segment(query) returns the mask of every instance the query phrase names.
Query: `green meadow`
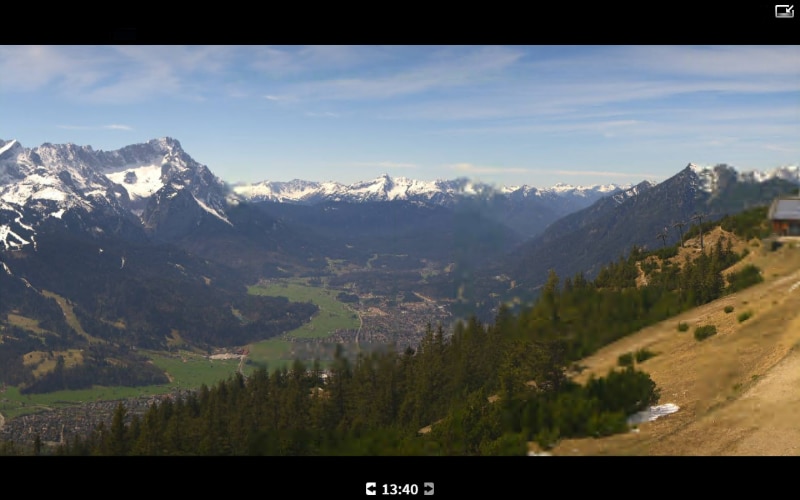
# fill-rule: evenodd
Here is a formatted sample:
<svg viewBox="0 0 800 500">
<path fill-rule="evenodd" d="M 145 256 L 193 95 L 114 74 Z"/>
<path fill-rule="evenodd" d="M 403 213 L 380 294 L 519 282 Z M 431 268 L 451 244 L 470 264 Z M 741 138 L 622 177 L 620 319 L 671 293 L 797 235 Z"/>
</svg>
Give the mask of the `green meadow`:
<svg viewBox="0 0 800 500">
<path fill-rule="evenodd" d="M 309 368 L 314 359 L 319 359 L 323 369 L 329 364 L 335 346 L 307 341 L 328 337 L 338 329 L 359 329 L 360 322 L 357 314 L 334 297 L 339 292 L 309 285 L 301 281 L 288 281 L 263 286 L 251 286 L 248 293 L 272 296 L 283 296 L 292 301 L 304 302 L 309 301 L 321 308 L 312 318 L 310 322 L 288 333 L 281 338 L 273 338 L 250 345 L 248 359 L 243 368 L 245 376 L 262 367 L 273 370 L 291 367 L 295 359 L 301 359 Z M 126 399 L 167 393 L 179 389 L 195 389 L 204 384 L 210 387 L 236 373 L 240 359 L 213 360 L 204 355 L 185 351 L 174 351 L 170 354 L 158 352 L 142 352 L 152 359 L 153 363 L 166 371 L 170 378 L 169 384 L 135 387 L 114 387 L 96 386 L 90 389 L 61 391 L 43 394 L 21 395 L 17 387 L 8 387 L 0 396 L 0 411 L 6 418 L 93 401 Z"/>
<path fill-rule="evenodd" d="M 265 285 L 255 285 L 248 288 L 250 294 L 285 297 L 294 302 L 311 302 L 319 307 L 319 311 L 312 317 L 311 321 L 288 333 L 288 337 L 303 338 L 323 338 L 329 336 L 337 330 L 359 329 L 360 323 L 358 314 L 334 297 L 340 292 L 309 285 L 298 281 L 283 281 Z"/>
<path fill-rule="evenodd" d="M 239 359 L 221 360 L 212 360 L 200 355 L 186 352 L 171 356 L 159 353 L 148 353 L 155 364 L 167 372 L 171 380 L 169 384 L 132 387 L 114 386 L 116 387 L 96 386 L 89 389 L 59 391 L 42 394 L 20 394 L 18 388 L 9 386 L 4 393 L 0 393 L 0 411 L 6 418 L 95 401 L 125 399 L 169 393 L 177 389 L 195 389 L 204 384 L 210 387 L 231 376 L 236 372 L 239 363 Z"/>
</svg>

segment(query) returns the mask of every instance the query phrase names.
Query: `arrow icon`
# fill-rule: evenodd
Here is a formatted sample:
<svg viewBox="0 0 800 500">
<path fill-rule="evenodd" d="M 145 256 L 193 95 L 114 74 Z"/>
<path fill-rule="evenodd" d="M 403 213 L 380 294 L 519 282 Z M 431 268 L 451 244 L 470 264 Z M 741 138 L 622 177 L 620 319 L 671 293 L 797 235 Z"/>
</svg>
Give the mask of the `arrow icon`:
<svg viewBox="0 0 800 500">
<path fill-rule="evenodd" d="M 423 491 L 424 495 L 434 495 L 434 483 L 432 482 L 425 482 L 424 484 Z"/>
<path fill-rule="evenodd" d="M 376 487 L 376 483 L 374 482 L 367 482 L 366 485 L 366 495 L 374 496 L 376 493 L 375 489 Z"/>
<path fill-rule="evenodd" d="M 795 16 L 793 11 L 794 5 L 775 5 L 775 18 L 792 18 Z"/>
</svg>

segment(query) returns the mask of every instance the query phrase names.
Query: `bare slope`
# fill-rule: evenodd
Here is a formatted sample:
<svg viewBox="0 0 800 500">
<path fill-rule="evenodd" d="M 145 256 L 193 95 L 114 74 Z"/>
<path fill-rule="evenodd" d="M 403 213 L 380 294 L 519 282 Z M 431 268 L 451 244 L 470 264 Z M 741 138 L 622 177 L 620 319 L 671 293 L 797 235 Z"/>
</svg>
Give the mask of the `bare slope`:
<svg viewBox="0 0 800 500">
<path fill-rule="evenodd" d="M 638 431 L 600 439 L 565 440 L 552 450 L 552 455 L 787 455 L 800 453 L 800 428 L 796 425 L 800 402 L 800 358 L 800 275 L 800 244 L 788 243 L 773 253 L 763 247 L 751 247 L 752 252 L 745 260 L 762 268 L 765 282 L 687 312 L 634 334 L 606 347 L 582 362 L 587 368 L 579 377 L 583 382 L 592 372 L 600 376 L 616 365 L 619 355 L 644 348 L 659 354 L 637 366 L 649 373 L 661 390 L 660 404 L 673 403 L 681 407 L 677 413 L 640 425 Z M 709 324 L 717 326 L 718 334 L 699 342 L 693 336 L 694 327 Z M 742 323 L 737 317 L 745 311 L 752 311 L 752 317 Z M 688 322 L 688 331 L 678 332 L 678 322 Z M 734 306 L 733 312 L 725 313 L 724 306 Z"/>
</svg>

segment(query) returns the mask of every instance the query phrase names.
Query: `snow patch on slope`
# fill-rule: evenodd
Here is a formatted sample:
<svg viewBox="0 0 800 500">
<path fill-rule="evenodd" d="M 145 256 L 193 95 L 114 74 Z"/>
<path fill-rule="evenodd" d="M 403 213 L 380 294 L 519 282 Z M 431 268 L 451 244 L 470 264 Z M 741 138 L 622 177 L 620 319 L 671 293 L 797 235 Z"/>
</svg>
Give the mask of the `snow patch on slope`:
<svg viewBox="0 0 800 500">
<path fill-rule="evenodd" d="M 0 228 L 0 242 L 4 244 L 6 249 L 18 249 L 23 246 L 31 243 L 23 238 L 12 230 L 8 225 L 2 225 Z"/>
<path fill-rule="evenodd" d="M 54 187 L 49 186 L 37 191 L 32 194 L 29 199 L 35 199 L 57 201 L 65 201 L 67 198 L 67 194 L 61 191 Z"/>
<path fill-rule="evenodd" d="M 624 190 L 612 196 L 612 199 L 619 204 L 623 203 L 626 200 L 633 197 L 638 196 L 643 188 L 652 188 L 657 184 L 654 182 L 648 181 L 644 181 L 637 185 Z"/>
<path fill-rule="evenodd" d="M 4 210 L 13 211 L 17 215 L 13 221 L 18 227 L 31 232 L 29 241 L 24 237 L 12 229 L 12 225 L 0 225 L 0 241 L 4 246 L 5 249 L 15 250 L 20 248 L 25 245 L 32 243 L 35 251 L 38 249 L 36 240 L 34 236 L 35 234 L 34 228 L 26 223 L 22 222 L 23 214 L 9 205 L 4 204 L 0 206 Z"/>
<path fill-rule="evenodd" d="M 199 199 L 193 195 L 192 195 L 194 199 L 198 204 L 202 208 L 206 211 L 211 214 L 230 225 L 233 226 L 233 224 L 225 217 L 216 210 L 210 207 Z"/>
<path fill-rule="evenodd" d="M 128 166 L 120 170 L 106 173 L 106 177 L 113 182 L 123 187 L 128 193 L 131 198 L 136 197 L 142 198 L 150 196 L 163 187 L 162 176 L 162 170 L 160 165 L 152 165 L 132 166 Z"/>
<path fill-rule="evenodd" d="M 628 425 L 637 425 L 644 422 L 653 421 L 663 416 L 677 412 L 679 410 L 679 406 L 671 403 L 660 405 L 652 406 L 631 416 L 627 419 Z"/>
<path fill-rule="evenodd" d="M 0 148 L 0 155 L 1 155 L 12 148 L 17 142 L 16 140 L 10 140 L 10 141 Z"/>
<path fill-rule="evenodd" d="M 700 166 L 691 162 L 688 167 L 698 176 L 700 183 L 698 188 L 703 191 L 709 193 L 713 192 L 717 178 L 715 173 L 713 167 L 708 167 Z"/>
</svg>

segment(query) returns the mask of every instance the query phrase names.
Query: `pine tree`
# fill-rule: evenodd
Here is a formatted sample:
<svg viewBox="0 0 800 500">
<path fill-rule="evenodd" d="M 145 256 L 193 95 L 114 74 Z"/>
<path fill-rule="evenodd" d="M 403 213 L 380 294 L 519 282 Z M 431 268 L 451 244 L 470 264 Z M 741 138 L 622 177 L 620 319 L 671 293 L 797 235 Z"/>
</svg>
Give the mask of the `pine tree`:
<svg viewBox="0 0 800 500">
<path fill-rule="evenodd" d="M 127 438 L 127 430 L 125 424 L 125 418 L 127 411 L 122 402 L 119 402 L 112 418 L 111 428 L 108 435 L 108 441 L 107 448 L 109 453 L 114 456 L 123 456 L 127 455 L 130 448 Z"/>
<path fill-rule="evenodd" d="M 547 281 L 543 288 L 541 299 L 541 303 L 545 309 L 548 318 L 553 325 L 557 324 L 559 320 L 558 297 L 559 278 L 554 269 L 550 269 Z"/>
</svg>

